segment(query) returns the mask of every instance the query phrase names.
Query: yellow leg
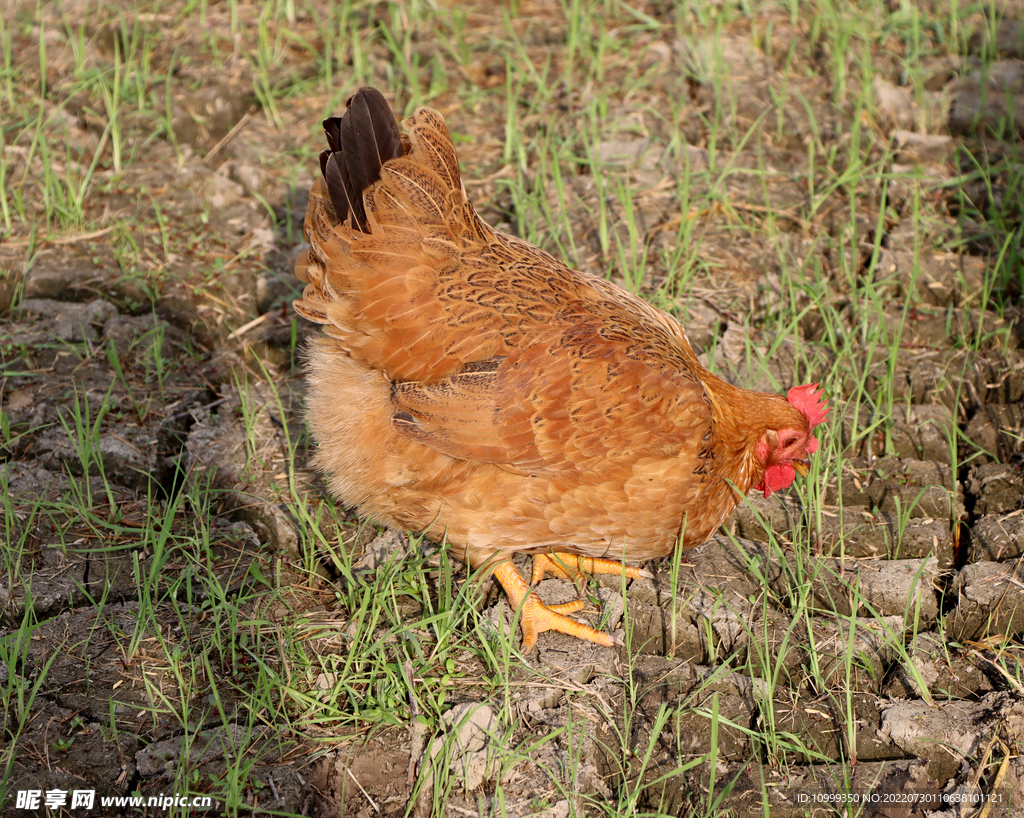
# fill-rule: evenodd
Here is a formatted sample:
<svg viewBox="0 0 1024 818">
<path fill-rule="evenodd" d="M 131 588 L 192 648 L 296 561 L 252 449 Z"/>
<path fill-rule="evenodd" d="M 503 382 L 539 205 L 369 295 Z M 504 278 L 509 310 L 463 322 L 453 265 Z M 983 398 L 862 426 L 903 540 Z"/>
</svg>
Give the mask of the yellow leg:
<svg viewBox="0 0 1024 818">
<path fill-rule="evenodd" d="M 523 632 L 522 650 L 528 653 L 535 644 L 539 633 L 549 630 L 554 630 L 610 647 L 616 644 L 614 637 L 571 619 L 566 614 L 580 609 L 585 604 L 581 601 L 547 607 L 531 589 L 510 561 L 503 561 L 495 567 L 494 574 L 503 587 L 513 608 L 520 610 L 520 622 Z"/>
</svg>

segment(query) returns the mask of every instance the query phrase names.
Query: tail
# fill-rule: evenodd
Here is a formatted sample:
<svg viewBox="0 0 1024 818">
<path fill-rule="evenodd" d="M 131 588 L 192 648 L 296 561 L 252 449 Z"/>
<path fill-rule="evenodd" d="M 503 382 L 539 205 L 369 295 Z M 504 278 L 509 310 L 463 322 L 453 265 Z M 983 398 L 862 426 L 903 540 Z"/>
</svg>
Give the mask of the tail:
<svg viewBox="0 0 1024 818">
<path fill-rule="evenodd" d="M 312 185 L 304 230 L 311 247 L 296 260 L 295 274 L 307 283 L 302 298 L 293 303 L 296 312 L 308 320 L 325 325 L 325 334 L 353 357 L 397 379 L 437 378 L 459 368 L 465 361 L 494 355 L 502 346 L 502 316 L 454 293 L 460 281 L 452 275 L 462 251 L 479 260 L 481 249 L 493 238 L 493 231 L 479 219 L 465 195 L 453 142 L 440 113 L 420 107 L 401 132 L 384 97 L 373 88 L 362 88 L 349 101 L 345 114 L 323 122 L 329 148 L 320 157 L 322 176 Z M 447 266 L 449 280 L 443 286 L 438 272 Z"/>
<path fill-rule="evenodd" d="M 388 103 L 380 92 L 374 88 L 363 87 L 348 100 L 346 113 L 341 117 L 329 117 L 323 124 L 329 147 L 320 154 L 320 163 L 330 199 L 339 223 L 345 222 L 351 214 L 355 226 L 362 232 L 369 232 L 362 193 L 381 179 L 381 168 L 388 160 L 400 157 L 405 154 L 398 125 Z"/>
</svg>

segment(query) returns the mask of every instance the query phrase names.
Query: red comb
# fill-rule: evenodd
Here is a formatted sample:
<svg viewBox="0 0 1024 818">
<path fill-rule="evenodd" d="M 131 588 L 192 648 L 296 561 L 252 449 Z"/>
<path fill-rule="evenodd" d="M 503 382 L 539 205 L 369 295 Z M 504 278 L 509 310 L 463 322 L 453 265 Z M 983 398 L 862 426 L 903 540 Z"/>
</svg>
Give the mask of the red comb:
<svg viewBox="0 0 1024 818">
<path fill-rule="evenodd" d="M 787 398 L 789 403 L 800 411 L 805 417 L 811 429 L 825 421 L 829 408 L 818 383 L 794 387 L 788 391 Z"/>
</svg>

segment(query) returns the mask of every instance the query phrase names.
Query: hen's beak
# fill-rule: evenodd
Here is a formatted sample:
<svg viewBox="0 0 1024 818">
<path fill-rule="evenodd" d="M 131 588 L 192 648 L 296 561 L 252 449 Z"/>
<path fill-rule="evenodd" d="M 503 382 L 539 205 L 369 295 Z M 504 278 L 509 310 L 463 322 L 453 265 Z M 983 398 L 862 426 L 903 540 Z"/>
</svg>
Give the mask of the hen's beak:
<svg viewBox="0 0 1024 818">
<path fill-rule="evenodd" d="M 809 463 L 802 461 L 792 461 L 792 464 L 797 473 L 802 477 L 806 477 L 809 473 Z"/>
</svg>

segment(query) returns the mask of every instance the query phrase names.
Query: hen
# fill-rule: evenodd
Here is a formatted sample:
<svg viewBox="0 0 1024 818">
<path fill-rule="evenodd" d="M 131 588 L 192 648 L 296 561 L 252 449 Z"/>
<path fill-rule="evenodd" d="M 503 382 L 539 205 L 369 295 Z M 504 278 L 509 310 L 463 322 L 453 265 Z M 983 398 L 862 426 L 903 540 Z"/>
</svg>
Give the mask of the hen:
<svg viewBox="0 0 1024 818">
<path fill-rule="evenodd" d="M 361 513 L 398 529 L 423 532 L 473 567 L 492 570 L 520 615 L 524 650 L 531 650 L 540 631 L 556 630 L 611 646 L 615 638 L 569 618 L 584 602 L 545 607 L 510 561 L 517 551 L 534 554 L 533 584 L 550 572 L 562 577 L 598 572 L 651 576 L 616 560 L 645 561 L 671 554 L 679 537 L 685 549 L 708 540 L 749 489 L 770 493 L 788 487 L 819 445 L 811 433 L 828 412 L 816 384 L 794 387 L 786 398 L 737 388 L 700 365 L 679 323 L 641 299 L 600 278 L 572 269 L 529 243 L 494 230 L 480 219 L 466 196 L 452 139 L 439 112 L 421 107 L 400 129 L 380 92 L 364 87 L 349 100 L 345 114 L 323 122 L 329 147 L 320 156 L 322 175 L 312 186 L 304 227 L 310 247 L 297 261 L 296 272 L 307 283 L 296 312 L 326 329 L 309 350 L 308 422 L 319 448 L 315 459 L 337 497 Z"/>
</svg>

